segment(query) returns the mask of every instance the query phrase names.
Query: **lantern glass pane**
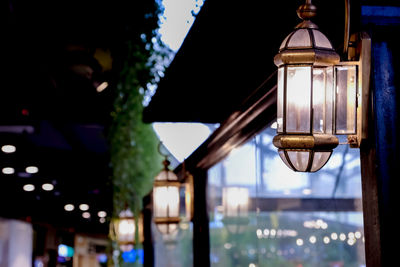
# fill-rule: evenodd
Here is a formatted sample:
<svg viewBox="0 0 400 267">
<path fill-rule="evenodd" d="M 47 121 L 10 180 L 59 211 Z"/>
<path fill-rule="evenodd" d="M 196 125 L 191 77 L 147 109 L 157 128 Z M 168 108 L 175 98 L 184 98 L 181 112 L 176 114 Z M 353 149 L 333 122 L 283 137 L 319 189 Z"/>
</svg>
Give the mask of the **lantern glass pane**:
<svg viewBox="0 0 400 267">
<path fill-rule="evenodd" d="M 297 67 L 287 66 L 287 88 L 286 101 L 287 99 L 286 108 L 286 132 L 291 133 L 310 133 L 310 116 L 311 86 L 311 66 L 305 66 Z"/>
<path fill-rule="evenodd" d="M 325 68 L 314 68 L 313 71 L 313 132 L 318 133 L 323 133 L 325 128 L 325 114 L 326 84 L 326 73 Z"/>
<path fill-rule="evenodd" d="M 173 223 L 169 224 L 157 224 L 157 229 L 164 235 L 169 235 L 175 233 L 177 229 L 178 225 L 179 224 Z M 172 237 L 171 235 L 170 237 Z"/>
<path fill-rule="evenodd" d="M 281 45 L 279 49 L 282 50 L 284 48 L 285 48 L 288 38 L 292 35 L 290 33 L 284 40 L 281 44 Z"/>
<path fill-rule="evenodd" d="M 287 47 L 289 48 L 304 47 L 311 47 L 312 45 L 310 35 L 307 29 L 299 29 L 292 35 L 290 39 Z"/>
<path fill-rule="evenodd" d="M 179 217 L 179 188 L 175 186 L 158 186 L 160 187 L 155 187 L 153 192 L 154 212 L 153 214 L 155 218 L 160 217 Z"/>
<path fill-rule="evenodd" d="M 323 167 L 329 159 L 332 152 L 330 151 L 326 152 L 316 152 L 314 153 L 314 157 L 311 169 L 311 172 L 313 172 L 317 171 Z"/>
<path fill-rule="evenodd" d="M 315 45 L 316 47 L 323 48 L 333 49 L 333 48 L 328 38 L 322 33 L 318 30 L 313 29 L 312 32 L 313 30 Z"/>
<path fill-rule="evenodd" d="M 135 238 L 135 223 L 134 219 L 130 219 L 122 218 L 124 219 L 120 219 L 118 223 L 118 240 L 121 242 L 133 242 Z"/>
<path fill-rule="evenodd" d="M 314 68 L 313 71 L 313 133 L 332 133 L 333 113 L 333 67 L 327 67 L 325 68 Z"/>
<path fill-rule="evenodd" d="M 326 86 L 325 107 L 325 133 L 329 134 L 333 134 L 334 122 L 334 68 L 332 67 L 327 67 L 326 70 Z"/>
<path fill-rule="evenodd" d="M 248 211 L 249 199 L 249 192 L 247 188 L 241 187 L 225 187 L 227 188 L 223 188 L 223 199 L 224 215 L 230 217 L 235 217 L 246 216 Z"/>
<path fill-rule="evenodd" d="M 356 66 L 337 66 L 336 69 L 336 134 L 354 134 L 356 131 L 356 104 L 357 82 L 356 78 L 357 72 Z"/>
<path fill-rule="evenodd" d="M 289 159 L 294 167 L 297 171 L 302 171 L 303 173 L 307 169 L 309 161 L 309 156 L 310 152 L 308 151 L 287 151 L 289 158 Z"/>
<path fill-rule="evenodd" d="M 278 69 L 277 97 L 277 131 L 278 133 L 282 133 L 283 131 L 283 110 L 284 106 L 283 102 L 284 98 L 284 67 L 282 67 Z"/>
<path fill-rule="evenodd" d="M 178 180 L 178 178 L 174 172 L 168 170 L 162 170 L 155 178 L 156 181 L 177 180 Z"/>
<path fill-rule="evenodd" d="M 293 170 L 293 169 L 289 163 L 288 162 L 285 155 L 284 150 L 279 149 L 278 151 L 279 155 L 284 163 L 291 169 Z"/>
</svg>

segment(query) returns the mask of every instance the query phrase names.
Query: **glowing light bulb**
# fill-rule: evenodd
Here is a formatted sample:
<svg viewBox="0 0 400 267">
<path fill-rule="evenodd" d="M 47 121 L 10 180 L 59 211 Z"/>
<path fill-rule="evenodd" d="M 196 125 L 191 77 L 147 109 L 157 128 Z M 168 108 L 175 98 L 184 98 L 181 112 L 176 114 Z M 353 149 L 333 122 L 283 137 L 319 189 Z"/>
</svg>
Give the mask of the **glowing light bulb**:
<svg viewBox="0 0 400 267">
<path fill-rule="evenodd" d="M 64 207 L 65 210 L 68 211 L 73 211 L 75 207 L 73 206 L 75 205 L 70 204 L 66 204 Z"/>
<path fill-rule="evenodd" d="M 31 184 L 27 184 L 23 186 L 23 190 L 29 192 L 34 191 L 35 187 L 35 186 Z"/>
<path fill-rule="evenodd" d="M 42 185 L 42 189 L 46 191 L 52 191 L 54 189 L 54 185 L 50 183 L 46 183 Z"/>
<path fill-rule="evenodd" d="M 3 174 L 14 174 L 15 171 L 14 168 L 10 167 L 4 167 L 2 170 Z"/>
<path fill-rule="evenodd" d="M 5 153 L 14 153 L 16 151 L 16 147 L 13 145 L 3 145 L 1 148 L 1 150 Z"/>
<path fill-rule="evenodd" d="M 33 166 L 30 166 L 26 167 L 25 171 L 28 173 L 33 174 L 37 173 L 39 169 L 37 168 L 39 167 Z"/>
</svg>

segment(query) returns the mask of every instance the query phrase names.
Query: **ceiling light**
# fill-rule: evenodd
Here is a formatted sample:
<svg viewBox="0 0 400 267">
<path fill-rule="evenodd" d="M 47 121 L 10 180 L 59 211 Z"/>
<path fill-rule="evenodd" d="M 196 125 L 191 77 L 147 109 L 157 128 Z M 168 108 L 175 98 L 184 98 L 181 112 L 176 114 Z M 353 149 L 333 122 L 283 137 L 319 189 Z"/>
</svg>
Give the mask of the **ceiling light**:
<svg viewBox="0 0 400 267">
<path fill-rule="evenodd" d="M 28 173 L 33 174 L 37 173 L 39 169 L 37 168 L 39 167 L 33 166 L 30 166 L 26 167 L 25 171 Z"/>
<path fill-rule="evenodd" d="M 23 186 L 23 190 L 29 192 L 34 191 L 35 187 L 35 186 L 31 184 L 27 184 Z"/>
<path fill-rule="evenodd" d="M 98 217 L 103 218 L 107 216 L 107 213 L 104 211 L 99 211 L 98 213 Z"/>
<path fill-rule="evenodd" d="M 16 147 L 12 145 L 3 145 L 1 149 L 4 153 L 14 153 L 16 151 Z"/>
<path fill-rule="evenodd" d="M 99 220 L 100 223 L 105 223 L 106 219 L 103 217 L 102 216 Z"/>
<path fill-rule="evenodd" d="M 90 213 L 88 212 L 83 212 L 82 215 L 83 218 L 88 219 L 91 217 Z"/>
<path fill-rule="evenodd" d="M 73 206 L 75 205 L 70 204 L 66 204 L 64 207 L 65 210 L 68 211 L 73 211 L 75 207 Z"/>
<path fill-rule="evenodd" d="M 108 86 L 108 82 L 103 82 L 97 86 L 96 91 L 100 93 L 101 92 L 107 88 Z"/>
<path fill-rule="evenodd" d="M 80 210 L 83 211 L 87 211 L 89 209 L 89 205 L 87 204 L 80 204 L 79 207 Z"/>
<path fill-rule="evenodd" d="M 2 170 L 3 174 L 14 174 L 15 171 L 14 168 L 10 167 L 4 167 Z"/>
<path fill-rule="evenodd" d="M 54 185 L 50 183 L 46 183 L 42 185 L 42 189 L 46 191 L 52 191 L 54 189 Z"/>
</svg>

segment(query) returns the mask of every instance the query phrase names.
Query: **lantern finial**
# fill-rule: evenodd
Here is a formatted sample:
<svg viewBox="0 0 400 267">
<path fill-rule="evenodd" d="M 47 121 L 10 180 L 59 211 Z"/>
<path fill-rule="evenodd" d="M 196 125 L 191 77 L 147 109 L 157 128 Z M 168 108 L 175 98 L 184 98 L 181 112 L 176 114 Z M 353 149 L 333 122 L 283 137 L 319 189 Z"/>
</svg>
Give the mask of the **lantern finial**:
<svg viewBox="0 0 400 267">
<path fill-rule="evenodd" d="M 309 20 L 315 16 L 316 14 L 316 10 L 317 10 L 316 6 L 311 3 L 311 0 L 305 0 L 306 3 L 302 5 L 297 9 L 297 13 L 299 17 L 300 18 L 304 20 Z"/>
</svg>

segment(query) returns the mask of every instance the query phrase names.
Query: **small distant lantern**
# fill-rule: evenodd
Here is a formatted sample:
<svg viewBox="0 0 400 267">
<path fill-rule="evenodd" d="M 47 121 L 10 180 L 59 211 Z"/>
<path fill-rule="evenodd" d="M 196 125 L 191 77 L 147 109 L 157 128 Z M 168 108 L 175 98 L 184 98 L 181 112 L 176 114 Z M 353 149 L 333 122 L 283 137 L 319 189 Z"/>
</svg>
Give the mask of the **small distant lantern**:
<svg viewBox="0 0 400 267">
<path fill-rule="evenodd" d="M 249 200 L 249 192 L 248 188 L 242 187 L 237 187 L 233 186 L 223 188 L 222 197 L 223 213 L 224 217 L 222 221 L 227 228 L 229 232 L 234 233 L 242 233 L 249 222 L 248 216 Z"/>
<path fill-rule="evenodd" d="M 166 158 L 163 162 L 164 168 L 155 178 L 153 190 L 153 219 L 159 231 L 163 234 L 170 234 L 176 231 L 178 227 L 180 220 L 180 195 L 179 191 L 181 185 L 175 173 L 171 171 L 168 167 L 170 163 Z"/>
<path fill-rule="evenodd" d="M 116 240 L 122 251 L 129 251 L 133 249 L 135 244 L 136 232 L 136 224 L 134 215 L 130 209 L 127 209 L 120 212 L 119 217 L 111 223 L 113 239 Z M 144 237 L 143 236 L 143 220 L 140 216 L 138 223 L 139 233 L 138 231 L 139 237 L 139 242 L 143 242 Z"/>
<path fill-rule="evenodd" d="M 333 150 L 339 143 L 336 134 L 356 134 L 357 102 L 357 63 L 347 64 L 348 62 L 339 65 L 340 59 L 327 37 L 319 31 L 317 26 L 309 20 L 316 15 L 316 7 L 311 4 L 311 0 L 306 0 L 305 4 L 300 6 L 297 11 L 298 15 L 304 21 L 297 25 L 294 31 L 285 38 L 280 47 L 279 52 L 275 57 L 274 61 L 278 68 L 277 101 L 277 131 L 278 135 L 274 137 L 273 143 L 278 149 L 279 155 L 286 165 L 294 171 L 307 172 L 315 172 L 322 168 L 329 159 Z"/>
</svg>

